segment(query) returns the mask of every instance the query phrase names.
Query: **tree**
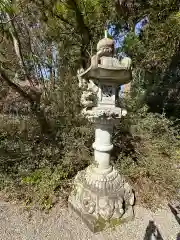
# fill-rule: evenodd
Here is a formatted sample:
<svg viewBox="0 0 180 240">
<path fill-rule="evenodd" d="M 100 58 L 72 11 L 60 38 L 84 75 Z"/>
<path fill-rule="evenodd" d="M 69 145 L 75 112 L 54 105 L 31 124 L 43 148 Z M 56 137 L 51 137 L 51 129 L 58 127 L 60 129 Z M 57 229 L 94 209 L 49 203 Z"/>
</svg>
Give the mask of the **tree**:
<svg viewBox="0 0 180 240">
<path fill-rule="evenodd" d="M 11 54 L 5 54 L 5 50 L 1 52 L 1 61 L 0 76 L 1 80 L 7 83 L 9 87 L 14 89 L 25 99 L 29 101 L 32 111 L 36 116 L 42 128 L 48 130 L 50 127 L 44 113 L 42 106 L 42 94 L 45 94 L 48 99 L 46 79 L 51 82 L 53 87 L 60 81 L 63 81 L 67 72 L 71 72 L 72 75 L 76 75 L 77 68 L 82 67 L 87 67 L 88 62 L 92 53 L 93 49 L 104 32 L 104 29 L 107 23 L 113 16 L 111 8 L 113 6 L 110 0 L 103 1 L 97 0 L 92 1 L 88 0 L 72 0 L 62 1 L 58 0 L 54 1 L 50 0 L 48 1 L 42 0 L 38 1 L 20 0 L 9 1 L 3 0 L 1 4 L 1 14 L 0 18 L 1 22 L 1 33 L 2 39 L 1 46 L 2 51 L 4 47 L 7 52 Z M 25 81 L 29 87 L 27 92 L 22 86 L 21 81 Z"/>
<path fill-rule="evenodd" d="M 122 18 L 128 27 L 128 33 L 123 46 L 123 50 L 133 59 L 134 67 L 142 72 L 144 77 L 144 89 L 146 92 L 146 100 L 150 107 L 150 111 L 166 112 L 168 116 L 178 117 L 179 113 L 179 83 L 179 67 L 178 60 L 180 40 L 180 24 L 179 5 L 179 1 L 172 0 L 164 1 L 158 1 L 155 0 L 151 1 L 117 1 L 117 11 L 122 14 Z M 148 26 L 142 31 L 141 36 L 136 36 L 134 31 L 136 22 L 145 17 L 148 19 Z M 170 110 L 172 107 L 174 110 Z"/>
<path fill-rule="evenodd" d="M 59 55 L 63 57 L 63 61 L 66 61 L 65 65 L 69 65 L 73 70 L 74 74 L 79 66 L 87 67 L 88 62 L 90 53 L 92 49 L 97 43 L 98 39 L 102 37 L 104 33 L 104 29 L 109 20 L 115 19 L 116 14 L 112 13 L 113 5 L 110 0 L 100 1 L 102 0 L 73 0 L 59 1 L 61 0 L 51 1 L 52 0 L 47 1 L 41 0 L 43 1 L 33 1 L 38 8 L 41 14 L 41 18 L 40 19 L 44 21 L 48 29 L 47 33 L 48 37 L 52 39 L 58 43 L 59 51 Z M 61 45 L 63 42 L 63 46 Z"/>
<path fill-rule="evenodd" d="M 1 51 L 1 55 L 6 59 L 3 60 L 1 56 L 0 67 L 0 80 L 6 83 L 9 87 L 13 89 L 20 94 L 20 96 L 29 102 L 32 112 L 35 114 L 43 132 L 49 132 L 51 128 L 50 124 L 47 119 L 45 115 L 44 110 L 41 103 L 41 97 L 44 90 L 45 92 L 44 78 L 41 73 L 44 65 L 41 61 L 45 58 L 39 56 L 42 51 L 43 39 L 43 34 L 40 41 L 39 39 L 39 35 L 35 35 L 35 30 L 32 34 L 32 28 L 38 23 L 36 22 L 33 23 L 32 27 L 28 27 L 30 26 L 29 16 L 24 15 L 28 9 L 23 9 L 19 1 L 14 1 L 13 3 L 10 1 L 3 1 L 1 4 L 1 23 L 0 23 L 2 31 L 1 32 L 2 39 L 1 44 L 3 51 L 3 46 L 5 46 L 5 52 Z M 27 88 L 22 87 L 21 81 L 25 82 L 24 86 Z M 41 45 L 38 43 L 41 42 Z"/>
</svg>

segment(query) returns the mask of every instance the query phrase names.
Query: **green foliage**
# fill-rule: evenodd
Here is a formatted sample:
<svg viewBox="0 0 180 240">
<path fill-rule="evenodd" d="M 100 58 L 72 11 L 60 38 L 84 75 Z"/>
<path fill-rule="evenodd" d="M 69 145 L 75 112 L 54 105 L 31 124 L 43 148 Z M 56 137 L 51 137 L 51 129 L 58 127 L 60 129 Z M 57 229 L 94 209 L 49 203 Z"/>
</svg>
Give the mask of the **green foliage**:
<svg viewBox="0 0 180 240">
<path fill-rule="evenodd" d="M 176 198 L 178 189 L 180 188 L 180 175 L 176 167 L 176 166 L 180 164 L 180 158 L 178 157 L 180 145 L 177 129 L 173 127 L 174 123 L 166 118 L 165 115 L 149 113 L 146 105 L 140 107 L 137 100 L 138 96 L 137 94 L 136 97 L 130 98 L 129 96 L 126 100 L 129 107 L 129 113 L 126 119 L 125 117 L 120 125 L 116 128 L 114 137 L 115 153 L 114 164 L 118 167 L 119 171 L 128 177 L 132 182 L 136 190 L 138 200 L 150 207 L 155 207 L 161 202 L 162 198 L 167 199 Z"/>
<path fill-rule="evenodd" d="M 179 118 L 180 109 L 179 108 L 179 59 L 180 53 L 179 28 L 180 20 L 178 2 L 173 0 L 159 2 L 155 0 L 153 1 L 147 1 L 144 3 L 140 1 L 134 1 L 130 8 L 127 7 L 124 14 L 121 17 L 126 20 L 127 25 L 131 26 L 125 39 L 125 43 L 122 49 L 133 59 L 134 67 L 144 73 L 142 80 L 144 83 L 144 89 L 146 92 L 146 96 L 144 99 L 152 112 L 166 113 L 168 117 Z M 134 31 L 135 24 L 145 16 L 148 18 L 148 23 L 142 30 L 139 36 L 135 36 Z M 128 20 L 127 18 L 126 13 L 130 14 Z"/>
<path fill-rule="evenodd" d="M 34 201 L 34 199 L 40 203 L 43 208 L 48 209 L 52 207 L 55 202 L 54 201 L 56 200 L 55 195 L 57 198 L 57 188 L 61 193 L 61 189 L 65 181 L 66 181 L 67 181 L 68 175 L 70 173 L 70 169 L 66 169 L 66 172 L 62 165 L 58 165 L 60 166 L 56 166 L 55 170 L 49 169 L 51 168 L 46 168 L 38 170 L 36 170 L 31 174 L 30 175 L 23 178 L 22 177 L 21 186 L 22 188 L 28 186 L 29 190 L 30 190 L 32 195 L 27 194 L 26 198 L 26 202 L 28 198 L 28 203 Z M 67 186 L 67 182 L 66 182 L 66 186 Z M 65 197 L 67 196 L 62 196 Z"/>
<path fill-rule="evenodd" d="M 74 85 L 66 84 L 73 78 L 67 78 L 67 82 L 63 82 L 55 89 L 49 93 L 49 102 L 45 97 L 44 101 L 45 109 L 48 119 L 50 119 L 54 130 L 49 136 L 43 134 L 33 115 L 31 116 L 1 116 L 0 143 L 0 154 L 1 152 L 0 162 L 1 166 L 0 171 L 0 190 L 7 191 L 8 197 L 17 198 L 24 201 L 28 204 L 33 203 L 38 203 L 44 208 L 51 208 L 56 198 L 61 197 L 66 198 L 68 192 L 70 179 L 80 170 L 86 167 L 91 162 L 91 149 L 93 133 L 89 124 L 79 116 L 80 111 L 79 100 L 79 93 Z"/>
<path fill-rule="evenodd" d="M 39 83 L 42 95 L 39 101 L 39 105 L 44 111 L 44 120 L 48 120 L 52 130 L 45 135 L 40 127 L 33 114 L 28 112 L 28 116 L 7 116 L 2 114 L 0 120 L 0 189 L 10 197 L 25 201 L 26 205 L 37 203 L 43 208 L 50 209 L 60 197 L 67 197 L 71 182 L 77 171 L 84 169 L 92 160 L 92 145 L 94 134 L 92 127 L 87 121 L 80 116 L 80 99 L 81 92 L 78 88 L 77 80 L 74 76 L 79 65 L 85 67 L 89 62 L 90 57 L 94 52 L 97 43 L 104 33 L 104 27 L 109 23 L 114 23 L 123 31 L 128 32 L 123 49 L 133 59 L 134 69 L 131 97 L 120 100 L 120 104 L 126 107 L 129 113 L 115 129 L 113 139 L 115 147 L 113 153 L 113 161 L 121 173 L 127 176 L 134 186 L 142 201 L 148 205 L 157 204 L 157 197 L 166 198 L 175 195 L 180 182 L 180 177 L 175 166 L 180 162 L 178 126 L 174 127 L 173 122 L 166 117 L 178 118 L 180 112 L 179 107 L 179 51 L 180 19 L 178 6 L 176 1 L 128 1 L 121 4 L 119 17 L 115 12 L 113 1 L 88 0 L 48 1 L 32 1 L 25 0 L 14 2 L 10 9 L 5 6 L 3 1 L 0 6 L 1 11 L 12 14 L 12 20 L 6 24 L 1 25 L 0 34 L 1 39 L 0 44 L 0 63 L 14 82 L 19 81 L 15 77 L 25 79 L 18 57 L 13 46 L 12 37 L 10 33 L 12 29 L 16 30 L 16 41 L 18 38 L 26 75 Z M 134 25 L 144 16 L 149 17 L 149 23 L 138 38 L 134 33 Z M 0 89 L 0 100 L 5 99 L 10 86 L 7 81 Z M 42 72 L 46 68 L 50 75 L 44 77 Z M 1 21 L 7 21 L 6 16 L 1 15 Z M 54 55 L 54 48 L 56 52 L 56 58 Z M 25 98 L 20 100 L 25 103 Z"/>
<path fill-rule="evenodd" d="M 52 118 L 56 134 L 55 138 L 43 136 L 36 122 L 29 118 L 23 119 L 13 119 L 9 117 L 1 119 L 0 144 L 1 160 L 0 183 L 1 189 L 11 198 L 17 198 L 24 201 L 27 206 L 36 203 L 44 209 L 49 209 L 58 201 L 59 197 L 63 198 L 67 197 L 71 187 L 72 179 L 78 171 L 84 169 L 92 160 L 92 144 L 94 136 L 93 130 L 86 120 L 80 118 L 78 114 L 79 105 L 76 109 L 73 116 L 66 93 L 70 90 L 66 83 L 63 90 L 65 92 L 66 98 L 66 110 L 60 106 L 61 102 L 62 86 L 52 92 L 54 103 L 47 112 L 48 118 Z M 120 125 L 115 128 L 113 140 L 115 147 L 112 158 L 114 163 L 121 173 L 127 177 L 132 183 L 136 190 L 137 198 L 149 206 L 157 206 L 158 200 L 164 198 L 168 198 L 176 195 L 176 191 L 179 187 L 180 177 L 175 166 L 180 164 L 178 135 L 173 126 L 173 122 L 167 119 L 164 115 L 148 113 L 145 105 L 141 102 L 137 91 L 133 98 L 126 98 L 124 103 L 129 111 L 128 116 L 121 121 Z M 80 93 L 74 91 L 73 98 Z"/>
<path fill-rule="evenodd" d="M 141 62 L 144 57 L 145 49 L 146 51 L 144 44 L 140 40 L 138 36 L 136 36 L 134 32 L 129 32 L 126 37 L 125 40 L 123 47 L 123 50 L 132 58 L 134 65 L 136 65 L 138 66 L 140 60 Z"/>
</svg>

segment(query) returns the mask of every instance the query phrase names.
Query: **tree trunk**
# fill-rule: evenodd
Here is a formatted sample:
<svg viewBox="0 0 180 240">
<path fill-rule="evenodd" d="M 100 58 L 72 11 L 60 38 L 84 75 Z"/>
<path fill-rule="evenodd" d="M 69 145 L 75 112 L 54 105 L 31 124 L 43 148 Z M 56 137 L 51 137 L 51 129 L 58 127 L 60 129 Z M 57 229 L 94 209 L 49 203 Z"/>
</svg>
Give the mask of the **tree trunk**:
<svg viewBox="0 0 180 240">
<path fill-rule="evenodd" d="M 44 111 L 45 110 L 40 107 L 40 95 L 38 98 L 37 92 L 34 97 L 33 95 L 33 91 L 31 91 L 32 94 L 26 92 L 21 86 L 16 83 L 13 82 L 8 76 L 3 69 L 0 68 L 0 80 L 6 82 L 8 85 L 10 87 L 15 91 L 19 93 L 21 97 L 22 97 L 28 101 L 30 103 L 32 112 L 33 112 L 36 117 L 39 124 L 41 128 L 41 131 L 46 134 L 51 132 L 52 130 L 51 126 L 46 117 Z"/>
<path fill-rule="evenodd" d="M 31 104 L 31 109 L 34 114 L 36 117 L 39 124 L 41 128 L 42 133 L 48 134 L 52 133 L 52 127 L 50 123 L 47 119 L 45 115 L 44 109 L 39 106 L 41 105 L 37 104 L 33 104 L 32 106 Z"/>
</svg>

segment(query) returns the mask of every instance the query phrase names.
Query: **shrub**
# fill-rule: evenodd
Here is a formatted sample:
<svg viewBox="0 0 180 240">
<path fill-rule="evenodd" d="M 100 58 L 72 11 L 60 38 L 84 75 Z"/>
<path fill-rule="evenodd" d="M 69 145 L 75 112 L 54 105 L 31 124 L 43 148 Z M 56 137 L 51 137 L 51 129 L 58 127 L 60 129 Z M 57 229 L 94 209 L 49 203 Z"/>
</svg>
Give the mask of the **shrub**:
<svg viewBox="0 0 180 240">
<path fill-rule="evenodd" d="M 0 165 L 0 188 L 4 195 L 7 195 L 9 198 L 23 200 L 27 205 L 36 203 L 43 208 L 50 209 L 60 197 L 66 199 L 70 190 L 73 177 L 76 175 L 77 171 L 84 169 L 92 160 L 92 144 L 94 136 L 94 131 L 89 123 L 80 116 L 80 108 L 79 100 L 80 92 L 77 88 L 76 79 L 68 77 L 66 82 L 59 84 L 59 86 L 49 92 L 48 97 L 44 99 L 44 108 L 47 116 L 53 127 L 52 133 L 48 135 L 43 135 L 40 128 L 33 115 L 24 117 L 18 117 L 2 116 L 0 119 Z M 135 188 L 137 198 L 149 206 L 156 206 L 159 199 L 170 198 L 172 194 L 175 196 L 178 188 L 180 188 L 180 177 L 175 166 L 180 163 L 179 150 L 178 131 L 174 129 L 173 122 L 167 119 L 164 115 L 149 113 L 147 107 L 143 105 L 142 99 L 135 95 L 133 98 L 126 98 L 120 103 L 128 108 L 128 115 L 120 121 L 119 125 L 114 129 L 113 140 L 115 146 L 112 155 L 113 164 L 119 169 L 120 173 L 126 176 Z"/>
<path fill-rule="evenodd" d="M 177 191 L 180 187 L 180 175 L 176 167 L 180 162 L 180 158 L 178 158 L 180 143 L 178 140 L 178 136 L 177 132 L 173 127 L 173 122 L 168 119 L 164 115 L 148 113 L 148 108 L 144 106 L 138 109 L 131 105 L 136 105 L 136 99 L 127 98 L 130 107 L 128 116 L 122 120 L 120 125 L 116 127 L 114 136 L 115 152 L 114 164 L 116 165 L 121 173 L 128 177 L 134 186 L 139 200 L 151 207 L 156 206 L 163 199 L 169 199 L 177 196 Z"/>
<path fill-rule="evenodd" d="M 53 204 L 55 196 L 67 197 L 69 182 L 76 173 L 87 166 L 91 160 L 92 152 L 91 146 L 92 144 L 93 131 L 91 131 L 91 125 L 80 116 L 79 91 L 77 88 L 76 79 L 68 78 L 67 82 L 59 84 L 59 86 L 49 92 L 48 97 L 44 99 L 44 108 L 48 119 L 53 127 L 52 133 L 48 135 L 44 135 L 41 130 L 33 115 L 23 116 L 7 116 L 3 115 L 0 120 L 1 127 L 0 132 L 0 150 L 1 154 L 0 161 L 0 189 L 4 191 L 9 198 L 17 198 L 28 203 L 37 203 L 46 208 L 50 208 Z"/>
</svg>

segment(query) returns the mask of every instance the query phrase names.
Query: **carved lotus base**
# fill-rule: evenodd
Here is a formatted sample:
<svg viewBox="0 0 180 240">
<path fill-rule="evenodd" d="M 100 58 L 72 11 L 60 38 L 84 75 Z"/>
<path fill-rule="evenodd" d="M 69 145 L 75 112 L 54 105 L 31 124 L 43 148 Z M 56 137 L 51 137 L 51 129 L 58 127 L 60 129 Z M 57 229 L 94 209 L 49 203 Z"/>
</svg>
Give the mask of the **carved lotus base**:
<svg viewBox="0 0 180 240">
<path fill-rule="evenodd" d="M 74 188 L 69 197 L 69 207 L 75 211 L 84 221 L 90 229 L 91 231 L 96 232 L 100 231 L 108 227 L 112 227 L 125 221 L 130 220 L 134 217 L 133 207 L 134 203 L 134 194 L 132 189 L 122 176 L 114 169 L 110 169 L 107 173 L 101 174 L 95 170 L 97 170 L 96 166 L 91 165 L 86 169 L 78 173 L 75 179 Z"/>
</svg>

